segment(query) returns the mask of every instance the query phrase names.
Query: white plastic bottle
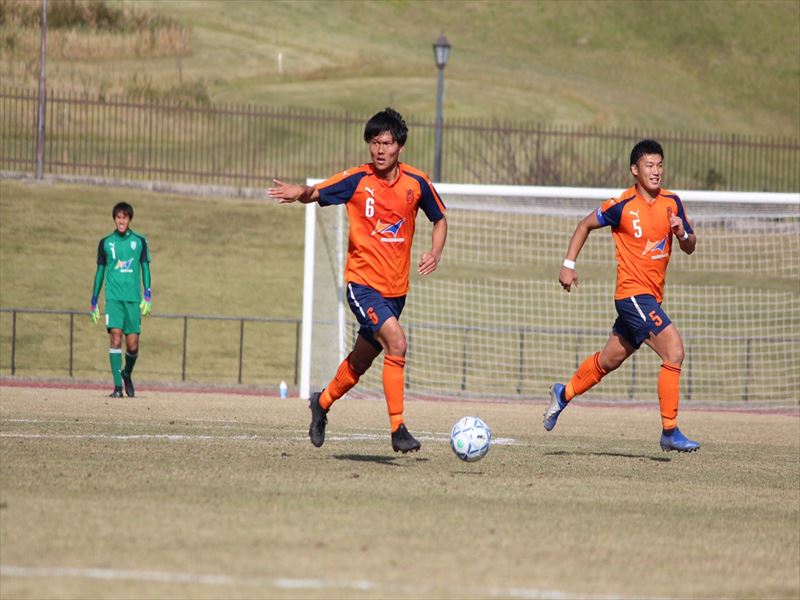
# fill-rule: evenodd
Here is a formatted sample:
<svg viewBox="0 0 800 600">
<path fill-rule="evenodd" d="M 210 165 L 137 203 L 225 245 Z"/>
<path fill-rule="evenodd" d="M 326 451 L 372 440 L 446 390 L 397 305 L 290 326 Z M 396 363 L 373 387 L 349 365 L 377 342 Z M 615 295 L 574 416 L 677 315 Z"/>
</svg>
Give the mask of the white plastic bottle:
<svg viewBox="0 0 800 600">
<path fill-rule="evenodd" d="M 288 394 L 288 387 L 285 381 L 281 381 L 279 386 L 279 390 L 280 398 L 284 399 L 287 398 Z"/>
</svg>

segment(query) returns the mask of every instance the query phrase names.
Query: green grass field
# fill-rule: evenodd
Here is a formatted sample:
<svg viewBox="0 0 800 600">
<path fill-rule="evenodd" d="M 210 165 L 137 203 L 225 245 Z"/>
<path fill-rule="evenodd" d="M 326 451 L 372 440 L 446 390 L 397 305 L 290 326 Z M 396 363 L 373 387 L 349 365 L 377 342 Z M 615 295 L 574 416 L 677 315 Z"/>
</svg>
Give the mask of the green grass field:
<svg viewBox="0 0 800 600">
<path fill-rule="evenodd" d="M 421 2 L 410 0 L 328 2 L 324 0 L 255 2 L 241 0 L 138 0 L 134 6 L 176 19 L 191 32 L 189 42 L 177 33 L 173 54 L 165 50 L 161 56 L 138 56 L 123 44 L 101 43 L 85 34 L 96 55 L 49 60 L 47 76 L 50 87 L 92 93 L 122 93 L 149 88 L 162 95 L 190 93 L 218 102 L 345 110 L 368 114 L 389 103 L 405 114 L 430 117 L 435 111 L 436 74 L 431 44 L 443 30 L 453 47 L 446 71 L 445 117 L 469 117 L 630 128 L 780 136 L 797 135 L 800 125 L 795 96 L 800 82 L 800 4 L 791 0 L 760 2 L 713 0 L 701 2 L 569 1 Z M 25 47 L 8 47 L 0 72 L 6 84 L 36 88 L 38 48 L 34 42 Z"/>
<path fill-rule="evenodd" d="M 332 408 L 325 446 L 315 450 L 307 440 L 308 410 L 305 402 L 253 396 L 143 391 L 133 400 L 111 401 L 103 389 L 53 389 L 0 386 L 0 447 L 3 456 L 0 495 L 0 586 L 3 598 L 225 597 L 230 598 L 400 598 L 797 598 L 800 593 L 800 529 L 800 421 L 797 414 L 683 411 L 680 426 L 704 445 L 696 454 L 661 453 L 657 409 L 577 405 L 564 413 L 555 431 L 546 434 L 540 425 L 544 404 L 498 404 L 411 401 L 406 404 L 407 423 L 424 444 L 420 453 L 405 456 L 392 453 L 383 401 L 343 399 Z M 477 413 L 493 428 L 494 444 L 484 461 L 462 464 L 449 450 L 448 431 L 459 416 Z"/>
</svg>

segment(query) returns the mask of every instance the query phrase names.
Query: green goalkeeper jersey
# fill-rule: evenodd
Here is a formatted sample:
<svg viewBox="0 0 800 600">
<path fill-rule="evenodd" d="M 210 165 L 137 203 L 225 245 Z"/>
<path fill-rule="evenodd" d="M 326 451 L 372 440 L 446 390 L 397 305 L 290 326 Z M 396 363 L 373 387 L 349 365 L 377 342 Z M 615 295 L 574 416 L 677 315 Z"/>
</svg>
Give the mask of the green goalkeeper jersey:
<svg viewBox="0 0 800 600">
<path fill-rule="evenodd" d="M 121 235 L 116 231 L 100 240 L 97 252 L 97 273 L 93 292 L 93 296 L 98 296 L 103 282 L 102 272 L 105 271 L 106 300 L 113 300 L 131 302 L 140 302 L 142 298 L 142 287 L 150 288 L 150 275 L 149 264 L 151 260 L 147 239 L 142 235 L 128 229 L 125 234 Z"/>
</svg>

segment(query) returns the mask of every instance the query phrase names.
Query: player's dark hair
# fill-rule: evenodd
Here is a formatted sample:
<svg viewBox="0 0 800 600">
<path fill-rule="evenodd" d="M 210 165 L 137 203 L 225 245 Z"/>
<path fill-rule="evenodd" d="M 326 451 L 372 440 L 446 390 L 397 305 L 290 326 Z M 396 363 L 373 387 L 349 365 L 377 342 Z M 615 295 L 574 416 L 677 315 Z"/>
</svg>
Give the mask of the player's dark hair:
<svg viewBox="0 0 800 600">
<path fill-rule="evenodd" d="M 129 204 L 125 202 L 120 202 L 116 204 L 112 210 L 112 218 L 116 218 L 117 214 L 121 212 L 127 215 L 130 221 L 131 219 L 132 221 L 134 212 L 133 207 Z"/>
<path fill-rule="evenodd" d="M 650 139 L 644 139 L 637 143 L 631 151 L 630 162 L 631 165 L 636 165 L 643 155 L 648 154 L 655 154 L 660 155 L 663 160 L 664 155 L 663 148 L 657 141 Z"/>
<path fill-rule="evenodd" d="M 394 109 L 387 107 L 382 111 L 377 113 L 370 118 L 366 124 L 364 132 L 364 140 L 369 143 L 375 137 L 387 131 L 392 135 L 394 140 L 401 146 L 405 145 L 408 134 L 408 128 L 402 116 Z"/>
</svg>

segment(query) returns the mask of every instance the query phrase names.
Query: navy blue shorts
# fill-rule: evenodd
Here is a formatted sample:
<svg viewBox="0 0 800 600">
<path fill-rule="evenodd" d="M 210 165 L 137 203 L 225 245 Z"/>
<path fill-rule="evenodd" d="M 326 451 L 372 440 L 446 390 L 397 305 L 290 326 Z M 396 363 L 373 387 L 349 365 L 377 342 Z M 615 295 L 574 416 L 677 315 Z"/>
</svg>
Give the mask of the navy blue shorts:
<svg viewBox="0 0 800 600">
<path fill-rule="evenodd" d="M 386 298 L 373 288 L 355 283 L 347 283 L 347 295 L 348 303 L 360 326 L 358 333 L 368 341 L 377 350 L 381 351 L 382 347 L 374 335 L 389 318 L 394 317 L 399 319 L 404 307 L 406 296 Z"/>
<path fill-rule="evenodd" d="M 652 295 L 639 295 L 615 301 L 615 305 L 618 316 L 612 328 L 617 333 L 637 350 L 652 332 L 655 336 L 671 324 L 671 320 Z"/>
</svg>

